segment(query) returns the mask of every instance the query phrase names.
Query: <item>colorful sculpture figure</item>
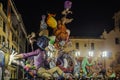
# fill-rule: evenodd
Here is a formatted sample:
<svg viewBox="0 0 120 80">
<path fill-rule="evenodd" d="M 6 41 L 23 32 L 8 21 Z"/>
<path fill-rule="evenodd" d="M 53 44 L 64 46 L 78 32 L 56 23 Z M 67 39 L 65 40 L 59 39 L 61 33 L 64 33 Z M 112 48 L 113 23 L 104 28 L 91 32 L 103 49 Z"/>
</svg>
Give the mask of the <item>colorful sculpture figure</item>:
<svg viewBox="0 0 120 80">
<path fill-rule="evenodd" d="M 48 12 L 47 22 L 48 26 L 52 28 L 53 29 L 55 29 L 57 26 L 57 22 L 55 18 L 53 18 L 57 15 L 53 14 L 49 14 Z"/>
<path fill-rule="evenodd" d="M 40 23 L 40 28 L 41 30 L 46 29 L 47 29 L 47 25 L 45 21 L 46 17 L 45 15 L 40 16 L 42 17 L 42 19 Z"/>
<path fill-rule="evenodd" d="M 61 18 L 63 19 L 60 20 L 62 20 L 62 24 L 66 24 L 71 22 L 73 19 L 71 19 L 67 18 L 68 13 L 69 14 L 72 14 L 72 10 L 71 12 L 70 10 L 72 6 L 72 2 L 70 1 L 65 1 L 64 6 L 65 9 L 62 11 L 62 15 L 63 15 L 65 16 Z"/>
<path fill-rule="evenodd" d="M 71 17 L 70 19 L 68 18 L 67 17 L 68 14 L 72 14 L 72 10 L 71 12 L 70 9 L 72 6 L 72 2 L 70 1 L 65 1 L 64 6 L 64 10 L 62 12 L 63 17 L 59 20 L 58 19 L 57 26 L 58 27 L 53 30 L 55 32 L 53 32 L 56 37 L 56 43 L 57 47 L 64 47 L 65 44 L 69 41 L 70 31 L 71 30 L 67 29 L 66 24 L 70 23 L 70 21 L 71 23 L 73 19 Z"/>
<path fill-rule="evenodd" d="M 5 61 L 4 62 L 5 59 L 4 52 L 0 50 L 0 80 L 2 80 L 3 69 Z"/>
<path fill-rule="evenodd" d="M 27 58 L 33 56 L 34 58 L 34 64 L 37 76 L 47 79 L 50 79 L 52 76 L 54 72 L 56 72 L 61 76 L 66 77 L 67 75 L 58 67 L 54 67 L 50 69 L 46 68 L 47 67 L 49 66 L 45 66 L 49 63 L 47 53 L 46 47 L 47 48 L 53 52 L 54 52 L 56 48 L 54 46 L 54 42 L 56 42 L 61 46 L 63 47 L 65 45 L 69 38 L 70 32 L 70 30 L 66 28 L 65 24 L 70 23 L 73 19 L 66 18 L 69 13 L 73 14 L 72 13 L 69 9 L 71 8 L 72 4 L 73 3 L 69 1 L 65 1 L 65 5 L 64 6 L 65 10 L 61 13 L 65 16 L 61 19 L 60 18 L 60 22 L 57 23 L 56 19 L 53 17 L 57 16 L 53 14 L 48 14 L 48 16 L 45 24 L 45 20 L 46 16 L 44 15 L 42 15 L 42 19 L 40 25 L 40 31 L 38 39 L 35 41 L 37 46 L 38 46 L 38 49 L 33 50 L 32 52 L 18 54 L 14 53 L 16 54 L 11 54 L 10 65 L 13 60 L 18 59 L 22 59 Z M 48 33 L 47 26 L 53 29 L 54 29 L 54 34 L 55 36 L 50 39 L 49 39 L 48 35 L 49 35 Z M 26 64 L 24 67 L 28 72 L 31 67 L 31 65 L 30 64 Z M 71 71 L 71 73 L 73 69 L 72 62 L 69 69 L 69 70 L 66 71 Z M 67 60 L 65 59 L 64 58 L 64 63 L 67 64 Z M 64 65 L 64 67 L 67 67 L 67 65 Z"/>
<path fill-rule="evenodd" d="M 72 6 L 72 2 L 67 0 L 66 2 L 65 0 L 64 7 L 66 9 L 70 9 Z"/>
<path fill-rule="evenodd" d="M 81 65 L 79 61 L 78 62 L 78 58 L 75 58 L 74 61 L 74 69 L 73 73 L 75 77 L 75 78 L 79 78 L 80 76 L 80 70 L 81 66 L 79 65 Z"/>
<path fill-rule="evenodd" d="M 18 54 L 16 55 L 12 54 L 13 60 L 16 59 L 20 59 L 27 58 L 33 56 L 34 56 L 34 64 L 36 72 L 35 75 L 37 74 L 37 76 L 44 78 L 46 80 L 47 79 L 51 79 L 51 78 L 53 74 L 53 73 L 57 72 L 60 76 L 66 77 L 68 75 L 66 74 L 58 67 L 55 67 L 51 69 L 46 68 L 49 67 L 45 65 L 48 64 L 48 59 L 50 58 L 47 58 L 47 56 L 45 48 L 48 46 L 49 42 L 49 38 L 45 36 L 39 36 L 37 40 L 37 44 L 39 48 L 31 52 Z"/>
<path fill-rule="evenodd" d="M 90 64 L 87 57 L 84 57 L 81 64 L 82 65 L 82 69 L 85 76 L 87 75 L 86 65 L 87 66 L 92 66 L 93 64 L 92 63 Z"/>
<path fill-rule="evenodd" d="M 45 15 L 42 15 L 42 19 L 40 23 L 40 31 L 39 36 L 48 36 L 49 35 L 49 31 L 47 29 L 47 25 L 45 21 L 46 17 Z"/>
<path fill-rule="evenodd" d="M 58 20 L 58 24 L 57 28 L 54 32 L 54 34 L 59 41 L 65 40 L 64 41 L 67 39 L 68 34 L 66 30 L 67 30 L 66 26 L 62 24 L 62 21 Z"/>
</svg>

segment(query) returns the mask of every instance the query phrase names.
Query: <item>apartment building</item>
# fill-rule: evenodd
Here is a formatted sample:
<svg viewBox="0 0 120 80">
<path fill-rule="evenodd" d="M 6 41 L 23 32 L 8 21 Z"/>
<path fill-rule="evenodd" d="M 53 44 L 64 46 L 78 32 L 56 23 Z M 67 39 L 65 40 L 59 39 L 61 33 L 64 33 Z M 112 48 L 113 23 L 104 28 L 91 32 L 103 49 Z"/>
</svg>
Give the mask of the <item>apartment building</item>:
<svg viewBox="0 0 120 80">
<path fill-rule="evenodd" d="M 11 18 L 10 22 L 9 22 L 6 12 L 4 10 L 2 3 L 0 3 L 0 51 L 1 49 L 4 53 L 5 61 L 5 67 L 3 68 L 7 68 L 11 74 L 10 73 L 11 79 L 18 79 L 18 73 L 19 67 L 17 66 L 12 65 L 14 66 L 8 66 L 9 58 L 9 57 L 13 50 L 19 52 L 17 53 L 26 52 L 27 48 L 26 47 L 27 41 L 26 36 L 27 38 L 27 35 L 24 24 L 22 20 L 22 18 L 20 14 L 16 15 L 19 16 L 19 21 L 17 18 L 15 14 L 13 13 L 11 13 Z"/>
</svg>

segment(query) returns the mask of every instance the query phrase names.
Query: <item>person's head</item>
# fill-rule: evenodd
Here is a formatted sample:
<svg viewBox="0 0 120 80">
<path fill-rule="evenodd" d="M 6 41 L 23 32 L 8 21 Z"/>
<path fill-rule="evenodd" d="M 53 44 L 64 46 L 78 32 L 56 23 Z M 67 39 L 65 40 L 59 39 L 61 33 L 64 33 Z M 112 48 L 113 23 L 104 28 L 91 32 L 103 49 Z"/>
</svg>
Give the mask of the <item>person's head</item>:
<svg viewBox="0 0 120 80">
<path fill-rule="evenodd" d="M 37 46 L 42 50 L 46 50 L 44 49 L 48 46 L 49 42 L 49 38 L 45 36 L 39 36 L 37 40 Z"/>
<path fill-rule="evenodd" d="M 45 21 L 46 16 L 44 15 L 41 16 L 43 21 L 44 19 Z"/>
</svg>

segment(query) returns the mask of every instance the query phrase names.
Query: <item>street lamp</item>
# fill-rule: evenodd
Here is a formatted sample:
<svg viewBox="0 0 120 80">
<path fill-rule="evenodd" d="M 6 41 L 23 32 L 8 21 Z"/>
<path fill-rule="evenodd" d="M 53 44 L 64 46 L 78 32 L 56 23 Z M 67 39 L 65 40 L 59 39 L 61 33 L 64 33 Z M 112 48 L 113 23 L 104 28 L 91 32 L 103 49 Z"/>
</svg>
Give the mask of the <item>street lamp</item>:
<svg viewBox="0 0 120 80">
<path fill-rule="evenodd" d="M 93 57 L 94 53 L 93 51 L 89 51 L 88 54 L 90 57 Z"/>
<path fill-rule="evenodd" d="M 75 54 L 76 57 L 79 57 L 80 55 L 80 51 L 76 51 Z"/>
<path fill-rule="evenodd" d="M 107 57 L 107 51 L 103 51 L 102 56 L 103 57 Z"/>
<path fill-rule="evenodd" d="M 105 58 L 107 57 L 107 51 L 103 51 L 102 53 L 102 57 L 104 60 L 104 68 L 106 68 L 106 62 Z"/>
</svg>

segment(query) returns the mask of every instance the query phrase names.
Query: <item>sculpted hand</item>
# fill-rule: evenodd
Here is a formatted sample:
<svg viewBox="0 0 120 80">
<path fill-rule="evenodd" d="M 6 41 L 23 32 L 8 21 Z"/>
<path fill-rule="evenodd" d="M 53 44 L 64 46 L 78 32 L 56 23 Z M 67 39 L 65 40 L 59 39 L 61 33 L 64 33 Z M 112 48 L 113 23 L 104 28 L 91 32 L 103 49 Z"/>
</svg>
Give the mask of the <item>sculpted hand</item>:
<svg viewBox="0 0 120 80">
<path fill-rule="evenodd" d="M 12 65 L 11 64 L 15 59 L 15 57 L 13 56 L 17 55 L 17 52 L 13 51 L 11 52 L 13 53 L 11 53 L 8 65 Z"/>
</svg>

